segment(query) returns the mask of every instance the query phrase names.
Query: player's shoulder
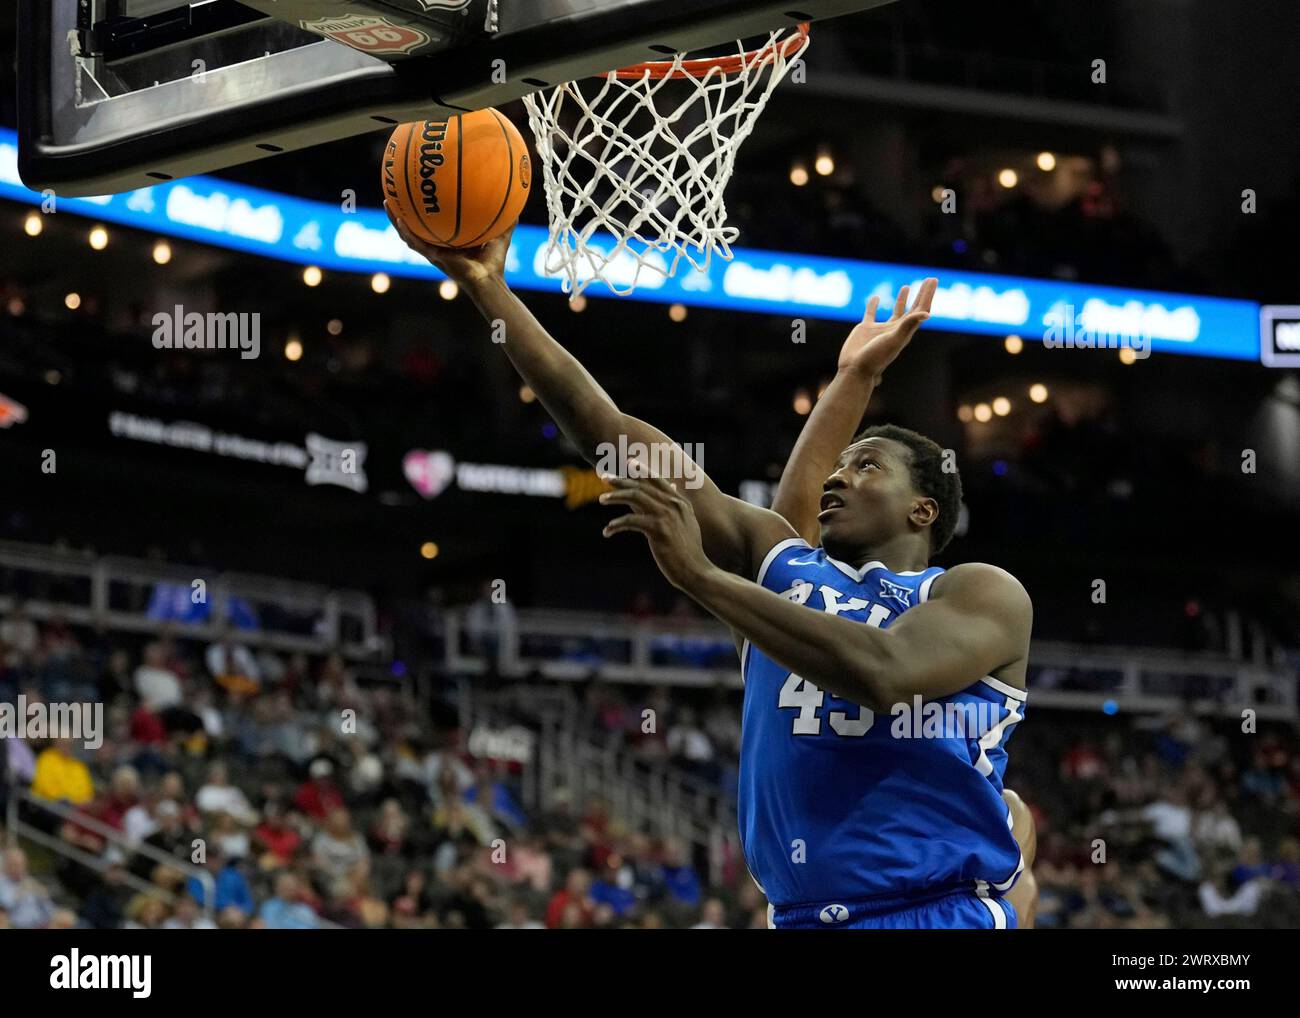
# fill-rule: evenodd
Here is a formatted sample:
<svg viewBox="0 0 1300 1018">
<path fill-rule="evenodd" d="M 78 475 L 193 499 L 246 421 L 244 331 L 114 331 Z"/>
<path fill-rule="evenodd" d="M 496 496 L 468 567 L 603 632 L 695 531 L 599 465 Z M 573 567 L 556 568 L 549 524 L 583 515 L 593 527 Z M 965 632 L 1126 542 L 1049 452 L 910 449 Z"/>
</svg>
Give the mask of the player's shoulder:
<svg viewBox="0 0 1300 1018">
<path fill-rule="evenodd" d="M 931 593 L 931 598 L 972 596 L 1010 611 L 1032 613 L 1032 602 L 1027 591 L 1017 578 L 1006 570 L 991 564 L 979 562 L 960 563 L 946 570 L 936 578 Z"/>
</svg>

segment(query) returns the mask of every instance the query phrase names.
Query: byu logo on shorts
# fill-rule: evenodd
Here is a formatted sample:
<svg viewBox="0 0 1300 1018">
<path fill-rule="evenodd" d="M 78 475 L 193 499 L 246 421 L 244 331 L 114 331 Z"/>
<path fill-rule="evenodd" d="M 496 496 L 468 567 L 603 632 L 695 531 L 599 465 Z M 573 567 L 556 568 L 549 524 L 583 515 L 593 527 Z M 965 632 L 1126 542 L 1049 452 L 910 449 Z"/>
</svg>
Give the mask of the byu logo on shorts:
<svg viewBox="0 0 1300 1018">
<path fill-rule="evenodd" d="M 825 924 L 837 924 L 846 921 L 849 917 L 849 911 L 845 906 L 837 904 L 832 904 L 825 907 L 820 911 L 819 916 L 820 921 Z"/>
</svg>

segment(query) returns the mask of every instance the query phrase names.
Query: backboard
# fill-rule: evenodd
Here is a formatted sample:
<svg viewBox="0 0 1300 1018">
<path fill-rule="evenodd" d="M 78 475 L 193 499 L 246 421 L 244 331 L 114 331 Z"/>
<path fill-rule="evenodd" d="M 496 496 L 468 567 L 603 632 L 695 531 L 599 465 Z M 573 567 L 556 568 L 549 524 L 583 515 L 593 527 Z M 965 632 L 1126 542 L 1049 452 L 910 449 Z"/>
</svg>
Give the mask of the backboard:
<svg viewBox="0 0 1300 1018">
<path fill-rule="evenodd" d="M 121 192 L 411 121 L 501 104 L 550 85 L 774 30 L 881 5 L 889 0 L 293 0 L 19 0 L 19 98 L 20 174 L 29 187 L 75 196 Z"/>
</svg>

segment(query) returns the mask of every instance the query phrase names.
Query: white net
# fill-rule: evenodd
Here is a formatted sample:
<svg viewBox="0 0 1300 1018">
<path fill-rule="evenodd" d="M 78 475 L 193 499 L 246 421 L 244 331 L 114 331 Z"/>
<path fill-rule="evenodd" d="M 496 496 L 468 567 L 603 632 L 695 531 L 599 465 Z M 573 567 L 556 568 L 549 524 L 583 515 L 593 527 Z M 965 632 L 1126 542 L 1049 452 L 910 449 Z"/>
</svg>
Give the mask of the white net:
<svg viewBox="0 0 1300 1018">
<path fill-rule="evenodd" d="M 729 261 L 738 230 L 728 226 L 724 190 L 733 172 L 737 153 L 777 85 L 808 47 L 808 33 L 803 26 L 793 33 L 774 32 L 758 50 L 737 43 L 739 52 L 729 57 L 691 60 L 679 53 L 673 60 L 612 72 L 602 77 L 566 83 L 525 98 L 543 172 L 550 225 L 543 272 L 561 277 L 572 300 L 593 282 L 603 281 L 617 294 L 630 294 L 648 273 L 659 283 L 675 274 L 682 259 L 705 272 L 715 251 Z"/>
</svg>

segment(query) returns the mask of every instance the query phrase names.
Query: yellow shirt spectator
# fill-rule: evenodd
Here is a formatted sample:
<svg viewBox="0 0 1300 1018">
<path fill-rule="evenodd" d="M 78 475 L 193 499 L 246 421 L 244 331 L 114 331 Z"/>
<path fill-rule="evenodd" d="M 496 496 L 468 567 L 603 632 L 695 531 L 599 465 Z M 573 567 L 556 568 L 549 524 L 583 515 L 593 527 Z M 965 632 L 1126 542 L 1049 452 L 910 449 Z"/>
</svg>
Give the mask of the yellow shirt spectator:
<svg viewBox="0 0 1300 1018">
<path fill-rule="evenodd" d="M 37 756 L 31 790 L 33 795 L 48 800 L 63 801 L 76 805 L 83 805 L 90 802 L 94 796 L 93 782 L 87 766 L 58 746 L 49 746 Z"/>
</svg>

